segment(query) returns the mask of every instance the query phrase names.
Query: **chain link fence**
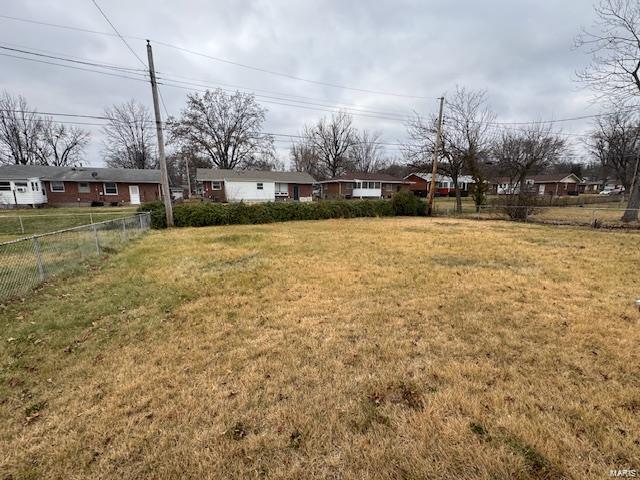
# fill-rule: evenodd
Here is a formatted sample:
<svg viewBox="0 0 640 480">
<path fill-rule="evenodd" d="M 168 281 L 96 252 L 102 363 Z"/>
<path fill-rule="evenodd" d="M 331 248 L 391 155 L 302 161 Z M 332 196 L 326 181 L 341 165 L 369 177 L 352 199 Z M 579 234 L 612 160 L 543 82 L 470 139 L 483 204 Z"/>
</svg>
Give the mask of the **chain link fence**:
<svg viewBox="0 0 640 480">
<path fill-rule="evenodd" d="M 461 218 L 509 220 L 533 223 L 563 225 L 590 226 L 596 228 L 631 228 L 640 229 L 640 222 L 622 222 L 622 217 L 627 209 L 623 208 L 593 207 L 587 205 L 581 206 L 523 206 L 485 205 L 478 207 L 469 204 L 463 205 L 462 212 L 457 212 L 454 205 L 440 205 L 436 205 L 433 212 L 437 216 L 448 216 Z M 639 210 L 633 210 L 639 213 Z"/>
<path fill-rule="evenodd" d="M 80 226 L 132 215 L 133 211 L 127 212 L 94 212 L 30 214 L 0 214 L 0 236 L 20 236 L 37 234 Z"/>
<path fill-rule="evenodd" d="M 116 251 L 129 241 L 139 236 L 151 227 L 150 213 L 141 213 L 135 215 L 51 232 L 11 241 L 0 244 L 0 301 L 27 293 L 44 281 L 56 275 L 73 270 L 89 258 Z"/>
</svg>

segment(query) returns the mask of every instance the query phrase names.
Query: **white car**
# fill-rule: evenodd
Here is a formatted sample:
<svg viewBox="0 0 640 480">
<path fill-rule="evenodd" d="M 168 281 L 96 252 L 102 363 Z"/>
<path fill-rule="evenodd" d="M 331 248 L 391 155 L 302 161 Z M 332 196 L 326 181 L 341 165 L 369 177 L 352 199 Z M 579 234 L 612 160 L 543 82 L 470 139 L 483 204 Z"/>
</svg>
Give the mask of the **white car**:
<svg viewBox="0 0 640 480">
<path fill-rule="evenodd" d="M 624 188 L 615 188 L 611 189 L 606 189 L 599 192 L 599 195 L 618 195 L 623 193 L 624 192 Z"/>
</svg>

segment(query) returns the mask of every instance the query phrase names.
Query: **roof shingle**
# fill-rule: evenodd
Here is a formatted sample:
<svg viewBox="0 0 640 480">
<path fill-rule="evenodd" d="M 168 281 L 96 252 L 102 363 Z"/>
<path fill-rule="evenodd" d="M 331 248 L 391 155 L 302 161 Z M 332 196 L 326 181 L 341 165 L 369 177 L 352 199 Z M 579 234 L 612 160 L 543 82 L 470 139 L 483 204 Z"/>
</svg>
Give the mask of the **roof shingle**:
<svg viewBox="0 0 640 480">
<path fill-rule="evenodd" d="M 145 183 L 160 183 L 160 170 L 150 170 L 115 168 L 79 167 L 65 167 L 30 165 L 6 165 L 0 167 L 0 179 L 11 180 L 23 180 L 27 178 L 37 178 L 48 181 L 100 182 Z"/>
</svg>

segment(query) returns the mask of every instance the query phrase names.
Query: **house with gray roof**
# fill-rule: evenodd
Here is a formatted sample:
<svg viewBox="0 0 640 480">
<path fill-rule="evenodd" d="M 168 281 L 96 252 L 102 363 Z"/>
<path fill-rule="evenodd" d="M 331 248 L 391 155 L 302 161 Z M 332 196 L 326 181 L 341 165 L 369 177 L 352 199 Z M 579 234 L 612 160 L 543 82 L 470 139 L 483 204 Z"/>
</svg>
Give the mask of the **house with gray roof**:
<svg viewBox="0 0 640 480">
<path fill-rule="evenodd" d="M 322 199 L 327 199 L 331 200 L 340 199 L 376 199 L 391 198 L 398 192 L 408 190 L 411 182 L 387 174 L 381 173 L 347 172 L 342 175 L 320 182 L 320 195 Z"/>
<path fill-rule="evenodd" d="M 61 206 L 114 205 L 134 205 L 157 200 L 161 198 L 160 170 L 150 170 L 88 167 L 66 167 L 27 165 L 0 165 L 0 207 L 25 206 L 25 205 L 38 206 L 44 205 Z"/>
<path fill-rule="evenodd" d="M 306 172 L 286 172 L 246 170 L 240 171 L 225 169 L 205 169 L 199 168 L 196 172 L 196 178 L 200 192 L 206 198 L 216 202 L 241 202 L 298 201 L 311 201 L 313 194 L 313 186 L 316 180 Z"/>
</svg>

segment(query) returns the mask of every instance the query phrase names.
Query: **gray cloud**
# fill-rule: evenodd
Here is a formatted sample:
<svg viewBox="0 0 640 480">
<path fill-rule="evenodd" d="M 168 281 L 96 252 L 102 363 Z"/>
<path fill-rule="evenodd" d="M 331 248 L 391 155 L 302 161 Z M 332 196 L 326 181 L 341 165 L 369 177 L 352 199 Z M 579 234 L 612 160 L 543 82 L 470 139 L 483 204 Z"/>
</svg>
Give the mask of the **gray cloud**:
<svg viewBox="0 0 640 480">
<path fill-rule="evenodd" d="M 460 85 L 487 89 L 493 106 L 502 121 L 558 118 L 598 112 L 589 102 L 589 95 L 573 82 L 574 72 L 588 61 L 585 53 L 572 50 L 573 39 L 581 26 L 592 23 L 592 6 L 583 0 L 544 2 L 529 0 L 448 1 L 378 0 L 295 2 L 279 0 L 216 1 L 192 0 L 178 2 L 101 0 L 100 5 L 123 34 L 155 39 L 227 59 L 311 79 L 365 89 L 395 92 L 427 97 L 423 100 L 368 94 L 307 83 L 253 71 L 154 45 L 157 69 L 167 75 L 181 75 L 218 83 L 316 98 L 332 104 L 342 102 L 369 109 L 430 114 L 436 107 L 435 97 Z M 0 88 L 26 96 L 32 105 L 43 111 L 100 114 L 106 105 L 135 98 L 150 106 L 151 96 L 147 83 L 0 57 Z M 93 35 L 0 19 L 0 41 L 137 68 L 143 68 L 116 37 Z M 89 0 L 67 0 L 60 2 L 30 0 L 3 4 L 2 14 L 108 32 L 108 25 Z M 294 134 L 327 112 L 264 103 L 269 110 L 267 131 Z M 402 122 L 357 116 L 356 125 L 383 131 L 385 140 L 392 142 L 406 138 Z M 186 90 L 164 87 L 162 92 L 171 113 L 177 115 L 184 102 Z M 93 134 L 89 163 L 100 164 L 100 127 L 87 127 Z M 562 126 L 566 132 L 583 132 L 589 122 L 578 122 Z M 128 40 L 142 59 L 146 58 L 143 40 Z M 286 156 L 287 144 L 278 142 L 281 155 Z"/>
</svg>

